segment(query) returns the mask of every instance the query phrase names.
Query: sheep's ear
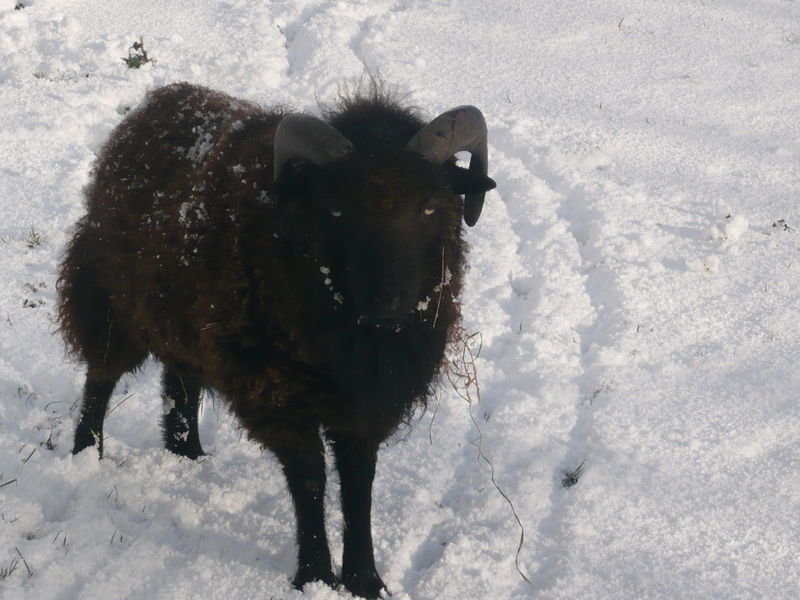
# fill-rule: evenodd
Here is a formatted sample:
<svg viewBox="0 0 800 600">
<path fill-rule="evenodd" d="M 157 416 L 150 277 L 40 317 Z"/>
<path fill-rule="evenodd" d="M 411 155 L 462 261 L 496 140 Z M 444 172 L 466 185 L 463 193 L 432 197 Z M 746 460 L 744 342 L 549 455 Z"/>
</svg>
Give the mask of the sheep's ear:
<svg viewBox="0 0 800 600">
<path fill-rule="evenodd" d="M 464 219 L 469 226 L 473 226 L 479 218 L 483 203 L 483 194 L 496 187 L 496 182 L 486 175 L 476 170 L 462 168 L 454 165 L 448 165 L 445 170 L 452 191 L 457 194 L 466 196 L 464 210 Z M 470 201 L 478 195 L 479 202 Z"/>
<path fill-rule="evenodd" d="M 454 166 L 446 170 L 450 186 L 454 193 L 462 195 L 469 194 L 474 194 L 488 191 L 496 187 L 496 182 L 486 175 L 469 169 Z"/>
</svg>

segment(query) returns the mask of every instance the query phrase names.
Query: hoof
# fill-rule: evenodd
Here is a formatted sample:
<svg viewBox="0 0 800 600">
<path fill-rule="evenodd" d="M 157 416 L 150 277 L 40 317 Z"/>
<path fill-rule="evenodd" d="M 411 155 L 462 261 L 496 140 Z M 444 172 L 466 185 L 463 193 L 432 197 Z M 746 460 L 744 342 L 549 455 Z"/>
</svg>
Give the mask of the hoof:
<svg viewBox="0 0 800 600">
<path fill-rule="evenodd" d="M 102 434 L 97 434 L 91 431 L 91 429 L 80 424 L 76 431 L 73 445 L 72 454 L 76 455 L 85 449 L 91 447 L 96 447 L 100 458 L 102 458 L 103 451 L 102 438 Z"/>
<path fill-rule="evenodd" d="M 195 460 L 202 456 L 205 456 L 205 453 L 200 446 L 192 447 L 193 446 L 173 445 L 169 445 L 165 448 L 174 454 L 194 460 Z"/>
<path fill-rule="evenodd" d="M 298 590 L 302 590 L 304 586 L 308 583 L 316 581 L 320 581 L 333 588 L 337 587 L 337 582 L 330 567 L 310 565 L 299 568 L 292 582 L 293 586 Z"/>
<path fill-rule="evenodd" d="M 185 440 L 178 436 L 166 436 L 165 448 L 169 451 L 179 456 L 185 457 L 194 460 L 205 455 L 199 440 L 193 440 L 191 439 Z"/>
<path fill-rule="evenodd" d="M 352 594 L 359 597 L 370 599 L 378 599 L 382 597 L 387 597 L 391 595 L 379 575 L 374 570 L 372 571 L 343 575 L 342 579 L 342 583 L 347 590 Z"/>
</svg>

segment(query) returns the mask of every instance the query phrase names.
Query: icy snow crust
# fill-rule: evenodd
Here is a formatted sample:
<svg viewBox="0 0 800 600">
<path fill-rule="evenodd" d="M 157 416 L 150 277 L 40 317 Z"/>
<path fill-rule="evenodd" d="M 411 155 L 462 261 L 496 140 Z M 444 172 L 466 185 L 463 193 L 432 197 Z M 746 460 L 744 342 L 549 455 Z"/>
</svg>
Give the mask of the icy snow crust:
<svg viewBox="0 0 800 600">
<path fill-rule="evenodd" d="M 158 366 L 151 364 L 118 385 L 106 424 L 106 458 L 69 454 L 83 372 L 65 356 L 53 316 L 57 264 L 72 225 L 83 212 L 81 195 L 95 154 L 113 126 L 154 86 L 185 79 L 268 105 L 278 103 L 315 111 L 316 99 L 332 101 L 338 85 L 373 69 L 432 115 L 459 104 L 472 103 L 484 110 L 490 131 L 490 173 L 497 181 L 478 226 L 466 232 L 473 251 L 464 302 L 464 326 L 483 335 L 478 367 L 482 403 L 470 408 L 483 433 L 483 450 L 526 529 L 519 564 L 534 584 L 529 588 L 514 568 L 520 529 L 477 454 L 469 407 L 446 385 L 427 413 L 382 450 L 375 486 L 373 519 L 378 567 L 396 599 L 475 599 L 796 598 L 799 587 L 800 375 L 800 4 L 781 0 L 578 2 L 388 0 L 278 2 L 23 0 L 27 7 L 14 11 L 16 0 L 0 0 L 0 270 L 0 575 L 0 597 L 6 599 L 301 598 L 288 582 L 295 566 L 293 511 L 276 461 L 244 438 L 222 402 L 206 397 L 200 433 L 209 456 L 198 462 L 180 460 L 160 448 Z M 130 71 L 120 59 L 141 35 L 154 63 Z M 331 532 L 342 528 L 335 479 L 328 490 Z M 318 600 L 347 596 L 315 583 L 304 594 Z M 579 482 L 565 489 L 561 480 L 583 462 Z M 342 542 L 335 533 L 331 546 L 338 562 Z"/>
</svg>

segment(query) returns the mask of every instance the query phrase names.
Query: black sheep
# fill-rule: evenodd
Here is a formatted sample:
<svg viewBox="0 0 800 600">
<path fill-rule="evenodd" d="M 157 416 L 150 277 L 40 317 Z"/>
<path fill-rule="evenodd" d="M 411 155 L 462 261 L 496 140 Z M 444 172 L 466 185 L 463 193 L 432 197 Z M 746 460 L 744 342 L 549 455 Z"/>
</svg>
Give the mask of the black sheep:
<svg viewBox="0 0 800 600">
<path fill-rule="evenodd" d="M 324 524 L 324 439 L 331 445 L 341 482 L 344 540 L 341 581 L 352 594 L 376 598 L 385 587 L 375 568 L 370 523 L 371 491 L 378 447 L 426 399 L 440 369 L 446 345 L 460 316 L 457 296 L 461 287 L 465 256 L 461 220 L 475 224 L 488 188 L 486 125 L 475 107 L 454 108 L 427 124 L 376 85 L 345 98 L 323 118 L 265 109 L 189 83 L 156 88 L 114 131 L 99 156 L 87 195 L 87 214 L 79 221 L 60 269 L 59 312 L 62 333 L 73 354 L 88 366 L 73 453 L 95 444 L 102 456 L 102 427 L 108 400 L 120 375 L 136 369 L 150 353 L 163 363 L 164 438 L 168 450 L 193 459 L 203 454 L 196 425 L 200 389 L 215 389 L 230 405 L 250 437 L 275 453 L 283 468 L 296 511 L 299 568 L 292 583 L 299 588 L 313 579 L 335 584 Z M 456 167 L 455 153 L 471 152 L 470 169 Z"/>
</svg>

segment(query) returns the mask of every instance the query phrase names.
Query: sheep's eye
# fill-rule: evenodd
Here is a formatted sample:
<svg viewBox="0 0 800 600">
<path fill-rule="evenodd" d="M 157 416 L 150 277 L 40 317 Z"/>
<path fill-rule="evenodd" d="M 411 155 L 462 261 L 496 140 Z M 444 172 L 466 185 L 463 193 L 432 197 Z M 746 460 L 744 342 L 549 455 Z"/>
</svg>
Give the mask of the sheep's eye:
<svg viewBox="0 0 800 600">
<path fill-rule="evenodd" d="M 341 217 L 342 213 L 343 212 L 339 209 L 330 209 L 330 212 L 333 217 Z"/>
<path fill-rule="evenodd" d="M 423 210 L 423 214 L 426 216 L 429 216 L 435 213 L 436 209 L 436 207 L 428 207 Z"/>
</svg>

